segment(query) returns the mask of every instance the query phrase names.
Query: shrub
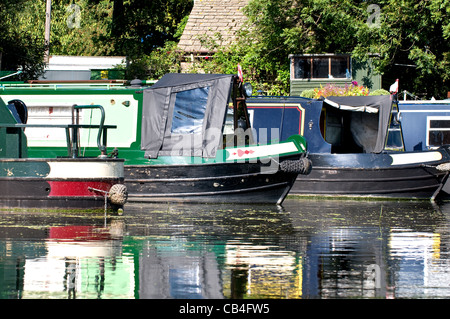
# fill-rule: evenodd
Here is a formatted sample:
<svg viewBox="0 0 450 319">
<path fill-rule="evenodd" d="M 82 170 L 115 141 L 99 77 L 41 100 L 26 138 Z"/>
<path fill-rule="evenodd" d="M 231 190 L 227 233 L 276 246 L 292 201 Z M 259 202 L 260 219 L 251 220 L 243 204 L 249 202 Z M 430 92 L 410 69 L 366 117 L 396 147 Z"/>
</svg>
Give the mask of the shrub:
<svg viewBox="0 0 450 319">
<path fill-rule="evenodd" d="M 314 89 L 314 94 L 315 92 L 314 98 L 326 97 L 331 96 L 365 96 L 369 95 L 369 88 L 362 86 L 358 86 L 357 82 L 353 81 L 350 85 L 346 83 L 344 87 L 337 86 L 332 84 L 327 84 L 324 88 L 322 85 L 318 88 Z"/>
<path fill-rule="evenodd" d="M 377 95 L 390 95 L 390 94 L 387 90 L 383 89 L 380 89 L 376 90 L 372 92 L 369 93 L 370 96 Z"/>
<path fill-rule="evenodd" d="M 314 98 L 315 96 L 315 90 L 313 89 L 307 89 L 309 90 L 304 90 L 300 95 L 301 97 L 310 98 Z"/>
</svg>

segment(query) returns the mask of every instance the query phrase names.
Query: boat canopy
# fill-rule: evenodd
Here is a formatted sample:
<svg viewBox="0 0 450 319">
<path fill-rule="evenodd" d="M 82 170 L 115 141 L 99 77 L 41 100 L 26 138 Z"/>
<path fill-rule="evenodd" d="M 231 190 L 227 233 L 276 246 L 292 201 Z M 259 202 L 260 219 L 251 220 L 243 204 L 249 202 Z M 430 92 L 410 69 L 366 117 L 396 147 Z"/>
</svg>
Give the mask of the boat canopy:
<svg viewBox="0 0 450 319">
<path fill-rule="evenodd" d="M 210 158 L 215 157 L 218 149 L 222 142 L 222 131 L 225 119 L 232 86 L 233 75 L 215 74 L 191 74 L 171 73 L 165 75 L 151 87 L 143 91 L 143 106 L 141 138 L 141 149 L 146 151 L 144 156 L 155 159 L 159 156 L 193 156 Z"/>
<path fill-rule="evenodd" d="M 360 146 L 364 148 L 365 152 L 376 153 L 382 152 L 384 148 L 386 139 L 387 129 L 389 123 L 391 108 L 391 96 L 387 95 L 380 95 L 378 96 L 353 96 L 337 97 L 333 96 L 324 98 L 324 103 L 341 110 L 345 111 L 356 112 L 352 114 L 351 127 L 351 131 L 354 139 Z"/>
</svg>

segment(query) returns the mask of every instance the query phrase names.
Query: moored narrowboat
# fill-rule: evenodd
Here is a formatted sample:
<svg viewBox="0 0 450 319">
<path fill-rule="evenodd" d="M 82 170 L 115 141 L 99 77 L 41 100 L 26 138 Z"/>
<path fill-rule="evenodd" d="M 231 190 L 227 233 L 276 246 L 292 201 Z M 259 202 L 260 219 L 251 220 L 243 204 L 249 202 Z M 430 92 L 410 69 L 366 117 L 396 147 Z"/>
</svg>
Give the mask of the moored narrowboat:
<svg viewBox="0 0 450 319">
<path fill-rule="evenodd" d="M 105 90 L 92 88 L 79 90 L 75 87 L 54 90 L 44 87 L 29 89 L 23 87 L 11 88 L 0 95 L 17 99 L 33 110 L 33 119 L 41 118 L 47 121 L 70 122 L 70 109 L 73 104 L 89 104 L 88 100 L 98 101 L 100 97 L 108 100 L 104 107 L 107 118 L 117 124 L 117 129 L 107 135 L 109 143 L 124 159 L 124 183 L 127 188 L 129 202 L 168 201 L 199 202 L 221 202 L 282 203 L 299 174 L 308 174 L 312 167 L 307 155 L 307 143 L 303 137 L 295 134 L 283 141 L 255 143 L 246 106 L 243 83 L 234 75 L 200 74 L 167 74 L 152 86 L 112 87 Z M 61 135 L 34 131 L 31 152 L 39 157 L 48 152 L 59 156 L 63 151 L 60 145 L 65 137 Z M 79 137 L 83 145 L 82 150 L 86 155 L 93 152 L 94 135 L 89 130 Z M 88 126 L 96 116 L 84 109 L 79 122 Z"/>
<path fill-rule="evenodd" d="M 313 168 L 309 176 L 298 176 L 290 194 L 302 196 L 330 196 L 392 198 L 446 198 L 445 186 L 449 173 L 446 164 L 450 162 L 448 146 L 442 145 L 420 149 L 408 149 L 408 145 L 421 143 L 418 139 L 414 140 L 414 133 L 422 131 L 426 123 L 419 122 L 413 128 L 404 115 L 395 95 L 390 96 L 332 97 L 317 100 L 302 98 L 253 98 L 248 100 L 248 106 L 255 130 L 270 130 L 282 139 L 287 134 L 297 133 L 303 135 L 308 141 L 308 149 Z"/>
<path fill-rule="evenodd" d="M 26 108 L 14 101 L 7 105 L 0 105 L 0 207 L 7 208 L 17 207 L 22 208 L 58 208 L 71 209 L 86 208 L 90 209 L 107 208 L 117 209 L 122 208 L 126 201 L 126 189 L 123 184 L 124 160 L 104 154 L 105 146 L 100 144 L 99 156 L 90 158 L 79 156 L 77 145 L 78 130 L 84 126 L 73 124 L 64 125 L 38 124 L 26 124 L 27 116 Z M 28 156 L 28 150 L 26 130 L 32 127 L 44 130 L 50 128 L 66 131 L 67 136 L 67 149 L 64 156 L 58 157 L 33 158 Z M 94 125 L 88 127 L 97 128 L 103 132 L 111 126 Z M 79 106 L 78 108 L 92 108 L 92 106 Z"/>
</svg>

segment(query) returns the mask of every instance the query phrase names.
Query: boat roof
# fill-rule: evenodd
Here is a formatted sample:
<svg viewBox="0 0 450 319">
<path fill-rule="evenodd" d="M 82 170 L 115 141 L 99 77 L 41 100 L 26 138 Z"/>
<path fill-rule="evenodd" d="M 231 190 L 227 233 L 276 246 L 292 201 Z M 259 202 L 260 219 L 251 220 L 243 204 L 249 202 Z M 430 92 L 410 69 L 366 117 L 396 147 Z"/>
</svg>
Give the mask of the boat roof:
<svg viewBox="0 0 450 319">
<path fill-rule="evenodd" d="M 165 75 L 151 87 L 143 90 L 143 101 L 141 143 L 141 149 L 146 151 L 146 157 L 155 158 L 159 156 L 191 156 L 211 158 L 216 156 L 217 151 L 222 141 L 222 131 L 224 123 L 234 75 L 216 74 L 184 74 L 172 73 Z"/>
<path fill-rule="evenodd" d="M 223 78 L 229 78 L 233 75 L 223 74 L 208 74 L 186 73 L 167 73 L 153 85 L 152 85 L 151 89 L 166 87 L 174 87 L 206 81 L 215 80 Z"/>
<path fill-rule="evenodd" d="M 391 106 L 391 97 L 388 95 L 379 95 L 377 96 L 331 96 L 324 99 L 324 102 L 332 106 L 343 110 L 354 111 L 362 112 L 375 113 L 379 112 L 380 110 L 384 111 L 386 109 L 389 113 Z"/>
</svg>

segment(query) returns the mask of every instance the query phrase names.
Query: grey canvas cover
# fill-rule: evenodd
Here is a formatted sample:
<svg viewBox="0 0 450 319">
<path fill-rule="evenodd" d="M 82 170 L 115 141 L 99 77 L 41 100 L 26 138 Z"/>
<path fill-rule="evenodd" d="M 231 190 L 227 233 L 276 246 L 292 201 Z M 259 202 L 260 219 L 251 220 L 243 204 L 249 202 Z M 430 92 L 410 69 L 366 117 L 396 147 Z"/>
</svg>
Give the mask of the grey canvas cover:
<svg viewBox="0 0 450 319">
<path fill-rule="evenodd" d="M 355 112 L 352 116 L 352 125 L 351 130 L 355 141 L 363 147 L 366 152 L 374 153 L 378 153 L 382 152 L 384 148 L 388 124 L 390 119 L 391 105 L 392 101 L 390 95 L 380 95 L 378 96 L 357 96 L 335 97 L 328 97 L 324 99 L 325 103 L 342 110 Z"/>
<path fill-rule="evenodd" d="M 222 140 L 222 132 L 231 91 L 233 75 L 205 74 L 184 74 L 173 73 L 165 75 L 151 87 L 143 91 L 143 104 L 141 138 L 141 149 L 146 151 L 144 156 L 155 159 L 159 156 L 184 156 L 215 157 L 218 148 Z"/>
</svg>

